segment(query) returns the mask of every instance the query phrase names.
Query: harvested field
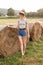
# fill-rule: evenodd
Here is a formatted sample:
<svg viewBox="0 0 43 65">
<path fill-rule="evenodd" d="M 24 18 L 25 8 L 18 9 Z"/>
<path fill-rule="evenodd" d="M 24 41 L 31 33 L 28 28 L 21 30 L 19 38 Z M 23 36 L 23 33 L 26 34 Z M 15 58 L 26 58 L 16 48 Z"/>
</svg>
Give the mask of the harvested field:
<svg viewBox="0 0 43 65">
<path fill-rule="evenodd" d="M 14 32 L 17 32 L 17 31 L 11 28 L 6 27 L 6 25 L 8 25 L 8 24 L 12 24 L 13 22 L 12 21 L 14 21 L 15 24 L 15 20 L 14 19 L 11 20 L 11 19 L 7 19 L 5 20 L 6 19 L 2 20 L 2 19 L 0 19 L 0 24 L 1 26 L 0 26 L 0 30 L 2 30 L 3 32 L 0 32 L 0 38 L 2 38 L 0 39 L 0 43 L 2 42 L 2 44 L 0 44 L 0 49 L 2 49 L 0 52 L 2 52 L 3 55 L 6 56 L 6 55 L 10 57 L 5 57 L 5 58 L 3 58 L 0 56 L 0 65 L 43 65 L 43 36 L 38 41 L 35 41 L 33 42 L 33 41 L 29 41 L 27 45 L 27 48 L 26 48 L 26 53 L 23 58 L 22 57 L 20 52 L 18 52 L 19 48 L 18 48 L 18 44 L 17 45 L 14 43 L 14 46 L 13 46 L 13 43 L 14 41 L 17 41 L 17 39 L 14 40 L 16 34 L 14 35 L 13 30 L 14 30 Z M 39 19 L 29 19 L 29 21 L 33 22 L 38 21 Z M 15 53 L 15 50 L 12 51 L 13 48 L 12 47 L 14 47 L 14 49 L 15 49 L 15 47 L 16 47 L 17 49 L 16 49 L 16 53 Z M 13 52 L 14 51 L 15 54 L 12 55 Z M 9 56 L 10 53 L 12 56 Z M 4 46 L 5 48 L 3 49 Z M 13 33 L 12 35 L 11 33 Z M 3 35 L 1 35 L 2 33 Z M 3 40 L 5 41 L 3 42 Z M 29 26 L 32 27 L 32 26 Z M 43 31 L 42 31 L 43 34 Z M 6 46 L 7 43 L 7 46 Z M 3 28 L 5 28 L 3 29 Z M 3 38 L 5 38 L 3 39 Z M 11 40 L 11 39 L 13 39 Z M 5 43 L 5 42 L 7 42 Z M 11 43 L 11 42 L 13 42 Z M 7 48 L 5 49 L 5 48 Z M 7 49 L 9 49 L 7 50 Z M 7 51 L 9 51 L 7 52 Z M 17 21 L 17 20 L 16 20 Z M 43 24 L 42 24 L 43 25 Z M 43 30 L 43 29 L 42 30 Z M 10 33 L 10 34 L 9 33 Z M 7 38 L 8 37 L 8 38 Z M 18 37 L 17 37 L 18 38 Z M 1 39 L 2 39 L 2 40 Z M 4 39 L 5 39 L 5 40 Z M 10 39 L 10 40 L 9 40 Z M 8 41 L 8 42 L 7 41 Z M 3 45 L 4 44 L 4 45 Z M 2 46 L 1 46 L 2 45 Z M 15 46 L 16 45 L 16 46 Z M 11 52 L 10 51 L 11 51 Z M 9 53 L 8 53 L 9 52 Z M 7 53 L 7 54 L 6 53 Z"/>
<path fill-rule="evenodd" d="M 8 25 L 14 25 L 15 28 L 16 24 L 16 21 L 18 21 L 13 19 L 12 21 L 10 18 L 8 22 L 8 20 L 7 18 L 8 23 L 7 21 L 6 23 L 6 20 L 3 20 L 2 24 L 1 22 L 2 25 L 0 25 L 0 32 L 1 30 L 0 35 L 0 51 L 2 55 L 7 56 L 11 55 L 18 51 L 19 49 L 20 51 L 20 47 L 19 43 L 20 43 L 18 39 L 17 30 L 18 29 L 14 28 L 8 27 Z M 30 35 L 30 36 L 32 40 L 33 41 L 37 41 L 41 38 L 41 34 L 43 34 L 43 33 L 42 29 L 43 31 L 42 27 L 43 25 L 41 23 L 37 22 L 31 22 L 33 21 L 29 22 Z M 4 23 L 5 24 L 3 24 L 3 23 Z M 3 41 L 2 42 L 2 40 L 3 40 Z"/>
<path fill-rule="evenodd" d="M 9 56 L 20 50 L 20 44 L 17 33 L 18 32 L 17 28 L 7 27 L 9 26 L 6 27 L 0 31 L 0 53 L 6 57 L 7 56 Z M 41 23 L 35 23 L 32 27 L 31 33 L 30 33 L 32 41 L 38 41 L 41 37 L 42 32 L 42 28 L 40 24 Z M 27 41 L 28 41 L 28 40 L 27 39 Z"/>
</svg>

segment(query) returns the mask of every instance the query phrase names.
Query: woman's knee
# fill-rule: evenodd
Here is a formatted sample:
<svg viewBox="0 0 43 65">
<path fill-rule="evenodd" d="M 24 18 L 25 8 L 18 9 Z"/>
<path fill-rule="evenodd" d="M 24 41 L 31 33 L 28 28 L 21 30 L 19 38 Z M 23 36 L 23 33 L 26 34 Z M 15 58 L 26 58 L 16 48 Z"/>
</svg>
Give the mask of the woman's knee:
<svg viewBox="0 0 43 65">
<path fill-rule="evenodd" d="M 21 35 L 20 37 L 19 35 L 19 40 L 22 45 L 23 42 Z"/>
<path fill-rule="evenodd" d="M 25 44 L 27 40 L 27 38 L 25 36 L 23 39 L 23 43 Z"/>
</svg>

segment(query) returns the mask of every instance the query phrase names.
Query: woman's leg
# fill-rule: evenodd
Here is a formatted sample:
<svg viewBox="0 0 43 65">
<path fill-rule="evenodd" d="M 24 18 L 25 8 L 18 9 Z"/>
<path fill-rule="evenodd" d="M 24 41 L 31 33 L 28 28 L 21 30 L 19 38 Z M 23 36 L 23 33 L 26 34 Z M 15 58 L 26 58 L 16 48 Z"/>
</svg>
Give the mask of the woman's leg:
<svg viewBox="0 0 43 65">
<path fill-rule="evenodd" d="M 23 48 L 23 40 L 21 36 L 19 36 L 19 40 L 21 45 L 21 51 L 22 55 L 24 55 Z"/>
<path fill-rule="evenodd" d="M 26 49 L 26 44 L 27 38 L 26 36 L 24 37 L 23 38 L 23 46 L 24 54 Z"/>
</svg>

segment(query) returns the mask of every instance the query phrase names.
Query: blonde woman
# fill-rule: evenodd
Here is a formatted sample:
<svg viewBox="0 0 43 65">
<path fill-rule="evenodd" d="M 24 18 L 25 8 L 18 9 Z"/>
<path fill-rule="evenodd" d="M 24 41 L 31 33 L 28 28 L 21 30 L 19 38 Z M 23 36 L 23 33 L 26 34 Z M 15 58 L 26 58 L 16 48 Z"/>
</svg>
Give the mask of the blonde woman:
<svg viewBox="0 0 43 65">
<path fill-rule="evenodd" d="M 19 13 L 20 19 L 18 21 L 18 27 L 17 25 L 18 31 L 18 36 L 20 43 L 21 52 L 22 56 L 25 54 L 26 46 L 27 34 L 29 39 L 29 36 L 30 38 L 29 31 L 28 23 L 25 16 L 25 12 L 21 10 Z"/>
</svg>

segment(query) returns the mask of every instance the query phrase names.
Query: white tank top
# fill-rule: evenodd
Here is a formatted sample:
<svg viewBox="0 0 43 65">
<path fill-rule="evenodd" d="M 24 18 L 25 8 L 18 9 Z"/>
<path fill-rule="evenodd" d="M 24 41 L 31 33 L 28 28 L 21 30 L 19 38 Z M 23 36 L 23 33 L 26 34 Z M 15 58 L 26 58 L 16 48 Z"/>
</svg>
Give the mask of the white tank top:
<svg viewBox="0 0 43 65">
<path fill-rule="evenodd" d="M 27 21 L 26 18 L 24 20 L 20 20 L 19 18 L 18 22 L 19 28 L 24 29 L 22 28 L 26 28 Z"/>
</svg>

